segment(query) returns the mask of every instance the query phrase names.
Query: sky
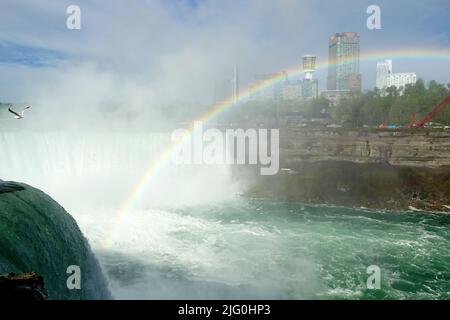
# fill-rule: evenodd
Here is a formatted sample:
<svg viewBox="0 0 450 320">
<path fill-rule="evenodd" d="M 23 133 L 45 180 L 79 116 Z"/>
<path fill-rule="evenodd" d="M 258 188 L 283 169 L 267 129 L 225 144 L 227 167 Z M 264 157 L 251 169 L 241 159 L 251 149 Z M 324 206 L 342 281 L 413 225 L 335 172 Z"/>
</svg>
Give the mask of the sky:
<svg viewBox="0 0 450 320">
<path fill-rule="evenodd" d="M 108 1 L 90 0 L 2 0 L 0 6 L 0 101 L 26 101 L 55 106 L 90 106 L 115 103 L 137 111 L 155 105 L 168 105 L 176 103 L 197 104 L 210 103 L 214 98 L 214 87 L 230 78 L 235 64 L 239 66 L 242 87 L 248 85 L 256 74 L 284 70 L 299 65 L 303 54 L 316 54 L 321 61 L 328 56 L 328 39 L 334 32 L 349 31 L 359 32 L 361 39 L 361 53 L 407 47 L 450 48 L 450 20 L 447 15 L 450 5 L 448 0 L 409 1 L 403 0 L 308 0 L 112 0 Z M 426 81 L 433 79 L 450 84 L 450 61 L 395 59 L 394 72 L 415 72 Z M 382 30 L 368 30 L 366 24 L 368 5 L 381 6 Z M 81 30 L 69 30 L 66 26 L 67 6 L 77 4 L 81 9 Z M 375 61 L 360 64 L 364 89 L 372 89 L 375 84 Z M 326 69 L 316 73 L 321 89 L 325 89 Z"/>
</svg>

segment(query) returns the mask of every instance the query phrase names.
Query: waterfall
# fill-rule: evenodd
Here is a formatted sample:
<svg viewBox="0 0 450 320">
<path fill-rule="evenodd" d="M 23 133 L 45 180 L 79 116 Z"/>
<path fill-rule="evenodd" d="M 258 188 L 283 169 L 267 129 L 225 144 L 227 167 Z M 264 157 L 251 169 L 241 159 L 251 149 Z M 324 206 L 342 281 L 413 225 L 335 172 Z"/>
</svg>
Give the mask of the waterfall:
<svg viewBox="0 0 450 320">
<path fill-rule="evenodd" d="M 116 206 L 123 202 L 141 181 L 149 166 L 155 162 L 170 143 L 170 134 L 131 131 L 109 132 L 89 132 L 67 131 L 62 132 L 9 131 L 0 133 L 0 179 L 27 183 L 42 189 L 63 204 L 76 203 L 80 206 L 90 199 L 97 204 L 101 202 Z M 217 200 L 233 192 L 230 188 L 231 182 L 231 173 L 228 167 L 220 166 L 171 165 L 168 158 L 165 170 L 158 170 L 158 176 L 149 181 L 150 188 L 145 198 L 147 205 L 163 202 L 172 204 L 182 202 Z"/>
</svg>

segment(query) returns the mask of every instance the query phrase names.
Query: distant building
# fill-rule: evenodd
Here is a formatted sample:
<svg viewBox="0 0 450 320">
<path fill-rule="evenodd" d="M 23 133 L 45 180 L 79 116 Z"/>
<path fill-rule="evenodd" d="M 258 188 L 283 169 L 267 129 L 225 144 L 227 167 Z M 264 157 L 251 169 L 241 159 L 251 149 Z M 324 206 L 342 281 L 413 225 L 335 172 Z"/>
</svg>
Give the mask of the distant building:
<svg viewBox="0 0 450 320">
<path fill-rule="evenodd" d="M 257 86 L 266 81 L 275 81 L 275 84 L 267 86 L 268 87 L 263 89 L 259 90 L 252 95 L 251 99 L 257 101 L 277 101 L 283 99 L 283 90 L 284 86 L 288 83 L 288 76 L 286 71 L 279 72 L 266 74 L 259 74 L 255 75 L 255 81 L 254 86 Z"/>
<path fill-rule="evenodd" d="M 306 79 L 302 81 L 302 98 L 307 99 L 314 99 L 318 97 L 318 80 L 316 79 Z"/>
<path fill-rule="evenodd" d="M 386 88 L 388 79 L 393 72 L 392 64 L 392 60 L 385 60 L 385 61 L 377 63 L 376 72 L 376 87 L 380 89 Z"/>
<path fill-rule="evenodd" d="M 393 86 L 394 86 L 398 89 L 405 88 L 407 84 L 415 84 L 417 81 L 417 77 L 415 73 L 394 73 L 388 78 L 387 85 L 388 87 Z"/>
<path fill-rule="evenodd" d="M 304 78 L 307 80 L 309 80 L 313 79 L 313 75 L 316 70 L 316 63 L 317 57 L 314 55 L 304 55 L 302 58 L 302 64 L 303 70 L 305 74 Z"/>
<path fill-rule="evenodd" d="M 303 90 L 302 81 L 288 81 L 283 85 L 282 92 L 282 99 L 285 100 L 298 100 L 302 98 L 303 95 L 302 88 Z"/>
<path fill-rule="evenodd" d="M 281 100 L 293 100 L 312 99 L 318 97 L 318 79 L 312 79 L 308 80 L 286 81 L 283 85 L 282 89 L 282 93 Z"/>
<path fill-rule="evenodd" d="M 328 71 L 327 86 L 327 90 L 348 90 L 356 92 L 361 92 L 362 84 L 360 70 L 360 42 L 359 35 L 355 32 L 344 32 L 342 33 L 336 33 L 330 38 L 329 43 Z"/>
<path fill-rule="evenodd" d="M 252 95 L 251 99 L 255 101 L 269 101 L 292 100 L 296 100 L 316 98 L 318 97 L 318 80 L 313 78 L 313 75 L 316 69 L 316 55 L 306 55 L 302 57 L 302 63 L 304 75 L 304 80 L 290 80 L 286 71 L 267 74 L 259 74 L 255 76 L 255 87 L 266 81 L 275 83 L 273 85 L 269 85 L 268 87 L 258 91 Z"/>
<path fill-rule="evenodd" d="M 385 60 L 385 61 L 377 63 L 376 76 L 376 86 L 379 90 L 384 91 L 389 87 L 393 86 L 402 91 L 408 84 L 415 84 L 417 80 L 417 77 L 415 73 L 393 73 L 393 64 L 392 60 Z"/>
<path fill-rule="evenodd" d="M 302 82 L 302 98 L 309 99 L 318 98 L 318 80 L 313 78 L 313 75 L 316 70 L 316 65 L 317 57 L 314 55 L 304 55 L 302 58 L 302 63 L 304 74 L 304 79 Z"/>
<path fill-rule="evenodd" d="M 318 80 L 314 79 L 313 75 L 316 69 L 316 63 L 317 57 L 314 55 L 304 55 L 302 58 L 302 64 L 304 75 L 304 79 L 302 80 L 291 81 L 287 78 L 282 84 L 282 100 L 296 100 L 318 98 Z"/>
</svg>

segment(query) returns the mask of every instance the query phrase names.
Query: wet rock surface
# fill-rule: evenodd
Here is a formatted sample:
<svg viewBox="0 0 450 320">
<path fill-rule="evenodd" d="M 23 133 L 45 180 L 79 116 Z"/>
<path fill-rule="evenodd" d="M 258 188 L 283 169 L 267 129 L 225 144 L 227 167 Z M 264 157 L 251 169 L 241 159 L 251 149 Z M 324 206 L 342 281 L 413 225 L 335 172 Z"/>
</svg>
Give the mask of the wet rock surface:
<svg viewBox="0 0 450 320">
<path fill-rule="evenodd" d="M 44 300 L 48 299 L 48 295 L 45 288 L 44 279 L 40 275 L 35 272 L 28 273 L 20 274 L 11 273 L 3 275 L 0 275 L 0 301 L 9 300 L 32 301 L 37 301 Z"/>
<path fill-rule="evenodd" d="M 360 130 L 296 129 L 280 130 L 280 173 L 275 176 L 261 176 L 256 169 L 249 166 L 233 167 L 233 176 L 248 186 L 246 196 L 311 203 L 402 210 L 417 209 L 429 211 L 450 211 L 450 130 L 444 130 Z"/>
<path fill-rule="evenodd" d="M 396 166 L 436 168 L 444 166 L 450 166 L 450 130 L 405 129 L 384 131 L 376 129 L 357 130 L 343 129 L 289 129 L 280 131 L 280 161 L 286 165 L 301 161 L 313 162 L 320 161 L 345 161 L 359 163 L 384 163 Z"/>
</svg>

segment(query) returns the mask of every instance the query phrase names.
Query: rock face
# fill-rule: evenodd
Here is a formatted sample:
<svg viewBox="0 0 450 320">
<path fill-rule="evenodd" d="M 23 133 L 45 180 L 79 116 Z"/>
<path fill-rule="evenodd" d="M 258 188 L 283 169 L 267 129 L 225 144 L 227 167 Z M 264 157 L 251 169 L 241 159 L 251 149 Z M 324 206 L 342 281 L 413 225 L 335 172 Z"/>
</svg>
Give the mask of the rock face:
<svg viewBox="0 0 450 320">
<path fill-rule="evenodd" d="M 31 301 L 47 300 L 48 296 L 47 291 L 46 291 L 43 278 L 38 274 L 34 272 L 29 273 L 19 274 L 19 275 L 12 273 L 0 276 L 0 301 L 10 300 Z"/>
<path fill-rule="evenodd" d="M 287 168 L 291 170 L 281 170 L 277 176 L 259 176 L 259 171 L 248 167 L 234 167 L 235 177 L 248 185 L 247 195 L 258 197 L 314 203 L 324 203 L 349 206 L 360 206 L 391 209 L 407 209 L 411 206 L 421 209 L 441 211 L 449 211 L 450 195 L 450 130 L 400 130 L 394 131 L 370 130 L 348 131 L 341 129 L 318 130 L 302 129 L 280 130 L 280 168 Z"/>
<path fill-rule="evenodd" d="M 280 162 L 286 165 L 299 162 L 336 161 L 344 161 L 358 163 L 382 163 L 397 166 L 435 168 L 450 166 L 450 130 L 437 130 L 407 129 L 386 131 L 371 129 L 350 131 L 341 129 L 330 130 L 318 129 L 301 129 L 280 130 Z"/>
<path fill-rule="evenodd" d="M 44 280 L 49 299 L 96 299 L 107 299 L 111 298 L 106 281 L 99 264 L 91 250 L 89 245 L 77 225 L 76 221 L 56 202 L 43 192 L 25 184 L 9 182 L 0 182 L 0 274 L 14 273 L 18 274 L 28 272 L 32 270 L 38 273 Z M 73 275 L 71 266 L 79 267 L 80 289 L 68 285 L 70 276 Z"/>
</svg>

